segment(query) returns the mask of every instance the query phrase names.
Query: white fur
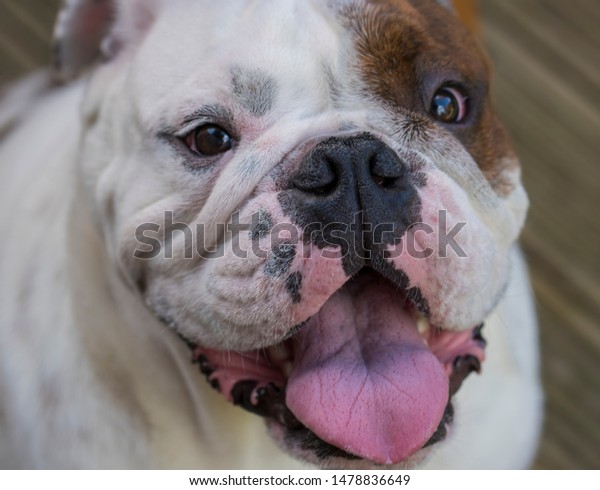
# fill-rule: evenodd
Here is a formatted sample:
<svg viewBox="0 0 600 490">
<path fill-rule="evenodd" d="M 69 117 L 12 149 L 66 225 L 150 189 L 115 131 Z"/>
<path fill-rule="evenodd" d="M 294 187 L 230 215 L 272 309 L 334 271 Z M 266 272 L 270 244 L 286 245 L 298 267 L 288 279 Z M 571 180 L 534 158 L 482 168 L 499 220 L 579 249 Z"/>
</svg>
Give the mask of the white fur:
<svg viewBox="0 0 600 490">
<path fill-rule="evenodd" d="M 114 60 L 96 69 L 89 82 L 76 82 L 38 99 L 34 107 L 28 102 L 39 90 L 34 82 L 8 94 L 0 114 L 13 114 L 1 123 L 19 122 L 0 147 L 1 221 L 6 231 L 0 246 L 0 466 L 28 468 L 267 468 L 303 466 L 278 449 L 267 435 L 262 420 L 229 405 L 202 380 L 183 343 L 156 318 L 133 286 L 136 274 L 145 269 L 150 281 L 149 304 L 159 293 L 178 306 L 176 314 L 182 330 L 215 346 L 240 348 L 259 347 L 277 342 L 284 332 L 241 332 L 242 312 L 229 323 L 201 324 L 196 309 L 209 318 L 219 307 L 198 297 L 193 283 L 208 285 L 218 262 L 180 268 L 178 260 L 140 263 L 131 259 L 136 224 L 158 220 L 165 209 L 184 210 L 194 223 L 226 222 L 235 210 L 253 207 L 247 195 L 270 182 L 267 175 L 296 146 L 320 135 L 332 134 L 345 122 L 386 136 L 386 128 L 369 125 L 383 110 L 371 101 L 362 100 L 352 68 L 352 45 L 333 13 L 320 2 L 232 2 L 227 14 L 209 2 L 156 1 L 143 18 L 155 23 L 142 41 L 134 11 L 124 10 L 117 29 L 137 33 Z M 458 394 L 456 423 L 448 440 L 436 445 L 425 467 L 480 468 L 526 467 L 531 460 L 539 431 L 541 396 L 538 383 L 535 320 L 523 261 L 512 245 L 527 207 L 519 185 L 514 199 L 489 201 L 490 190 L 474 191 L 486 183 L 473 167 L 469 178 L 455 176 L 462 148 L 456 148 L 442 171 L 459 183 L 452 197 L 473 209 L 502 251 L 491 267 L 512 264 L 512 275 L 504 298 L 487 320 L 488 355 L 481 378 L 468 380 Z M 224 159 L 210 172 L 191 176 L 156 136 L 163 126 L 175 124 L 203 103 L 231 103 L 227 89 L 231 65 L 246 65 L 277 74 L 277 103 L 272 113 L 257 121 L 236 107 L 248 133 L 234 161 Z M 330 108 L 324 65 L 340 83 L 341 106 Z M 247 156 L 260 155 L 259 164 L 248 175 L 241 166 Z M 498 270 L 494 293 L 504 285 L 506 274 Z M 435 161 L 435 154 L 424 149 L 422 159 Z M 478 272 L 467 267 L 465 281 Z M 270 308 L 265 314 L 272 318 L 280 312 Z M 470 195 L 461 202 L 460 188 Z M 285 303 L 273 300 L 273 309 Z"/>
</svg>

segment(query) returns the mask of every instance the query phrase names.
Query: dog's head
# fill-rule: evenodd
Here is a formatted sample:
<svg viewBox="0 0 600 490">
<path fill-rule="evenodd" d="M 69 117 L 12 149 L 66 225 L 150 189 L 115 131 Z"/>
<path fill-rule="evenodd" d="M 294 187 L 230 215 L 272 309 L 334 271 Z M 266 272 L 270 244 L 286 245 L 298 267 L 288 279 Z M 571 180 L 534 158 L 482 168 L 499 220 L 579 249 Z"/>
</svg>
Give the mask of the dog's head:
<svg viewBox="0 0 600 490">
<path fill-rule="evenodd" d="M 435 0 L 233 0 L 223 3 L 192 0 L 111 1 L 67 1 L 57 29 L 59 71 L 69 74 L 100 51 L 106 60 L 92 73 L 84 109 L 82 177 L 111 256 L 157 317 L 187 339 L 203 372 L 225 398 L 265 417 L 274 439 L 291 454 L 326 467 L 377 464 L 413 464 L 444 438 L 452 419 L 451 397 L 470 371 L 479 369 L 485 347 L 478 328 L 497 303 L 507 283 L 508 256 L 523 223 L 527 202 L 519 177 L 519 167 L 506 136 L 491 107 L 489 91 L 490 70 L 485 58 L 452 12 Z"/>
</svg>

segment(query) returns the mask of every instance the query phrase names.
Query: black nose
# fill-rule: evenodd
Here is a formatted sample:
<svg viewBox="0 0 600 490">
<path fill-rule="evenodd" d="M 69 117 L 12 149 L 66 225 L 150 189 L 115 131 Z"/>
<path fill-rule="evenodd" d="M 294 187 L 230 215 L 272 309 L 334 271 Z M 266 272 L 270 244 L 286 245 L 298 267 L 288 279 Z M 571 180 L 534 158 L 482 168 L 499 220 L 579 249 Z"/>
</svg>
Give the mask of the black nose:
<svg viewBox="0 0 600 490">
<path fill-rule="evenodd" d="M 355 186 L 353 182 L 354 177 L 358 177 L 361 185 L 368 185 L 376 192 L 380 191 L 384 195 L 386 189 L 393 190 L 400 179 L 403 179 L 406 173 L 406 166 L 399 158 L 394 151 L 381 141 L 369 135 L 363 135 L 358 137 L 346 138 L 331 138 L 318 145 L 305 157 L 299 170 L 293 177 L 291 182 L 296 188 L 309 194 L 324 196 L 331 194 L 338 188 L 352 190 Z"/>
<path fill-rule="evenodd" d="M 400 239 L 410 224 L 418 221 L 420 202 L 408 165 L 385 143 L 368 133 L 351 137 L 336 137 L 325 140 L 316 146 L 304 157 L 298 170 L 291 178 L 289 190 L 280 195 L 280 202 L 305 230 L 305 241 L 309 240 L 321 247 L 328 245 L 339 245 L 347 258 L 345 264 L 352 269 L 361 266 L 373 250 L 382 252 L 387 244 Z"/>
</svg>

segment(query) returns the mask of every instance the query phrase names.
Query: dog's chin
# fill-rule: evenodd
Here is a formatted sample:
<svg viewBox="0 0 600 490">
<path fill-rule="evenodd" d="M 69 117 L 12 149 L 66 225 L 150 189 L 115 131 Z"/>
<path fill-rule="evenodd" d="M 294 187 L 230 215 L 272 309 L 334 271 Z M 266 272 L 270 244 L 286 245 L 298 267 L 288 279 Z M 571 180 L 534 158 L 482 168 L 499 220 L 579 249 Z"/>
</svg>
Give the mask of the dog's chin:
<svg viewBox="0 0 600 490">
<path fill-rule="evenodd" d="M 418 293 L 403 291 L 372 269 L 366 267 L 327 300 L 319 312 L 293 331 L 290 337 L 274 345 L 250 352 L 218 351 L 187 341 L 194 353 L 193 358 L 209 382 L 229 401 L 266 419 L 270 434 L 281 448 L 295 457 L 323 468 L 411 468 L 423 461 L 434 445 L 444 440 L 453 420 L 452 397 L 469 374 L 479 370 L 484 357 L 485 342 L 481 335 L 481 325 L 458 332 L 447 331 L 430 325 L 427 319 L 428 307 Z"/>
</svg>

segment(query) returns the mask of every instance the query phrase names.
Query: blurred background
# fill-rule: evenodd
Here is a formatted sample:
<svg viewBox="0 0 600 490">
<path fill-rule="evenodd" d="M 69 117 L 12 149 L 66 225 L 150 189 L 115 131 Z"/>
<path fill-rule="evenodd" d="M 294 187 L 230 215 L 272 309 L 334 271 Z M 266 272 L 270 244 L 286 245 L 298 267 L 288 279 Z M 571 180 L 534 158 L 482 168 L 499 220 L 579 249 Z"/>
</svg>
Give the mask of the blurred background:
<svg viewBox="0 0 600 490">
<path fill-rule="evenodd" d="M 456 0 L 465 11 L 465 17 L 485 43 L 496 67 L 494 94 L 498 111 L 507 125 L 522 161 L 525 183 L 531 199 L 531 208 L 522 243 L 528 257 L 540 320 L 543 376 L 546 396 L 545 426 L 535 468 L 546 469 L 600 469 L 600 218 L 600 31 L 600 0 Z M 0 86 L 34 70 L 48 65 L 51 31 L 59 0 L 0 0 Z"/>
</svg>

